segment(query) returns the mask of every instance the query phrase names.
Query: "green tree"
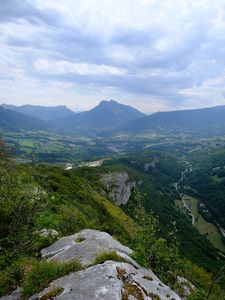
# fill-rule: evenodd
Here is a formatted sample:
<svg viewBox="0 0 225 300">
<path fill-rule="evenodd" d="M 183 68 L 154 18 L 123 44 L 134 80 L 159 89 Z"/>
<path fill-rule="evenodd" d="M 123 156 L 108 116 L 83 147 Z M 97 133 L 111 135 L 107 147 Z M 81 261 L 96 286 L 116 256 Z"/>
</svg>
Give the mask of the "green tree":
<svg viewBox="0 0 225 300">
<path fill-rule="evenodd" d="M 44 192 L 40 187 L 33 183 L 27 171 L 30 169 L 23 170 L 23 166 L 17 166 L 14 160 L 10 156 L 8 151 L 3 141 L 0 139 L 0 266 L 4 266 L 12 262 L 22 250 L 25 252 L 30 248 L 32 243 L 37 236 L 33 233 L 39 229 L 35 227 L 35 217 L 43 207 L 45 207 L 47 202 L 47 198 Z"/>
<path fill-rule="evenodd" d="M 162 237 L 161 235 L 158 218 L 154 217 L 152 213 L 147 213 L 144 209 L 142 200 L 143 198 L 140 192 L 136 189 L 134 192 L 135 203 L 135 207 L 133 215 L 133 218 L 141 225 L 139 234 L 138 241 L 135 248 L 136 250 L 136 259 L 142 264 L 147 267 L 150 267 L 161 279 L 172 287 L 173 287 L 177 281 L 177 276 L 181 274 L 182 264 L 180 257 L 179 245 L 178 240 L 176 234 L 177 231 L 175 222 L 170 224 L 170 230 L 166 237 Z"/>
</svg>

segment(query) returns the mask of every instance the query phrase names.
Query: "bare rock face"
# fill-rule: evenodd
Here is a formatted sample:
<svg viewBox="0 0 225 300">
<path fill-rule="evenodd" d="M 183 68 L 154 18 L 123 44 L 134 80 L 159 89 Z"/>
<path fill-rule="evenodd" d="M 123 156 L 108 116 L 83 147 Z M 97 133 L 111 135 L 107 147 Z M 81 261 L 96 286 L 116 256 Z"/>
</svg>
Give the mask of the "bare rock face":
<svg viewBox="0 0 225 300">
<path fill-rule="evenodd" d="M 61 294 L 57 295 L 56 299 L 63 300 L 75 299 L 78 300 L 119 300 L 123 299 L 146 300 L 158 299 L 165 300 L 180 300 L 180 297 L 168 287 L 160 282 L 159 280 L 152 272 L 142 268 L 138 269 L 135 268 L 129 264 L 110 261 L 106 261 L 104 264 L 100 264 L 82 271 L 76 272 L 52 282 L 49 287 L 38 294 L 36 294 L 29 299 L 32 300 L 39 299 L 56 289 L 60 290 Z"/>
<path fill-rule="evenodd" d="M 54 260 L 60 262 L 66 262 L 73 259 L 80 261 L 82 265 L 87 265 L 92 264 L 95 260 L 96 256 L 100 253 L 104 251 L 115 251 L 119 254 L 123 254 L 127 255 L 132 254 L 133 251 L 112 238 L 108 233 L 98 231 L 98 230 L 85 229 L 73 235 L 62 238 L 54 243 L 50 246 L 41 250 L 42 257 L 50 260 Z"/>
<path fill-rule="evenodd" d="M 112 173 L 104 174 L 101 179 L 101 183 L 103 184 L 106 189 L 108 193 L 107 194 L 111 201 L 118 206 L 123 205 L 121 204 L 125 205 L 128 201 L 131 195 L 132 187 L 133 189 L 136 185 L 135 181 L 130 181 L 129 178 L 128 174 L 124 172 L 114 172 Z"/>
<path fill-rule="evenodd" d="M 152 158 L 152 160 L 146 163 L 141 162 L 136 160 L 132 160 L 131 163 L 131 164 L 136 165 L 138 166 L 146 172 L 155 170 L 157 167 L 158 162 L 159 164 L 159 159 L 157 157 L 153 157 L 155 158 Z"/>
</svg>

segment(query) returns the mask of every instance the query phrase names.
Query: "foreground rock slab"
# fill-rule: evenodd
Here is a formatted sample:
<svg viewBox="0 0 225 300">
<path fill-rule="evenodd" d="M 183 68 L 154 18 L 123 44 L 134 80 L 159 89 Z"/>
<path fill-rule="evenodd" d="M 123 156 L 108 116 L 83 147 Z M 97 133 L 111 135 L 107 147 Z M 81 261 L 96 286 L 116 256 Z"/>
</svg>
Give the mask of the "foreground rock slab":
<svg viewBox="0 0 225 300">
<path fill-rule="evenodd" d="M 76 300 L 120 300 L 122 299 L 127 300 L 131 299 L 142 300 L 153 300 L 157 299 L 166 300 L 180 300 L 180 297 L 158 279 L 152 272 L 142 268 L 138 269 L 129 264 L 110 261 L 104 262 L 106 263 L 94 266 L 82 271 L 76 272 L 52 282 L 49 287 L 42 291 L 41 293 L 33 295 L 29 300 L 46 299 L 46 296 L 57 290 L 62 292 L 54 299 L 65 300 L 73 299 Z"/>
</svg>

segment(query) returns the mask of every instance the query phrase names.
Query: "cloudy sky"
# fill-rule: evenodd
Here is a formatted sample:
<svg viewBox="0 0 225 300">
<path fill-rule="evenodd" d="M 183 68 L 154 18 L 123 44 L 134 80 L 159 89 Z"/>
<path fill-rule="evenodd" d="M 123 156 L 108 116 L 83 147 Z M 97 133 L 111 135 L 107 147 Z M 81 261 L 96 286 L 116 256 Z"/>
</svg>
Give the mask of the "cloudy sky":
<svg viewBox="0 0 225 300">
<path fill-rule="evenodd" d="M 50 106 L 64 104 L 77 111 L 90 109 L 103 99 L 114 99 L 122 103 L 132 105 L 145 112 L 193 108 L 225 104 L 225 0 L 102 0 L 0 0 L 0 102 L 15 104 L 38 104 Z"/>
</svg>

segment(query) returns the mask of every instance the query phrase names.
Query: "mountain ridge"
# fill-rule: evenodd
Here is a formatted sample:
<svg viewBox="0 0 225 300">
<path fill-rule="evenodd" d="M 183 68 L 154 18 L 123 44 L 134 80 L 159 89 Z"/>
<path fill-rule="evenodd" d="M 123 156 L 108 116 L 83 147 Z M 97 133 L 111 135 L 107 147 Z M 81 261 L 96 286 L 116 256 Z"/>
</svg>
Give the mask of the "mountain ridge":
<svg viewBox="0 0 225 300">
<path fill-rule="evenodd" d="M 185 135 L 206 137 L 216 135 L 220 135 L 225 133 L 225 105 L 196 109 L 180 110 L 161 112 L 157 112 L 150 115 L 146 115 L 131 106 L 122 104 L 114 100 L 102 100 L 97 106 L 87 111 L 76 113 L 71 111 L 65 106 L 48 107 L 29 105 L 18 106 L 18 107 L 6 104 L 2 104 L 1 109 L 1 128 L 12 128 L 17 129 L 24 128 L 32 130 L 40 129 L 45 129 L 63 133 L 68 132 L 85 136 L 94 135 L 105 135 L 110 136 L 117 135 L 121 133 L 130 134 L 139 134 L 145 132 L 166 133 L 174 135 L 179 134 Z M 25 110 L 26 114 L 17 110 Z M 34 120 L 26 119 L 27 117 L 34 118 Z M 21 113 L 21 115 L 16 115 L 14 112 Z M 20 122 L 15 121 L 18 119 Z"/>
<path fill-rule="evenodd" d="M 47 106 L 35 105 L 27 104 L 19 106 L 12 105 L 10 104 L 2 103 L 1 107 L 8 109 L 16 111 L 25 114 L 29 116 L 36 117 L 42 120 L 47 121 L 52 121 L 52 120 L 60 117 L 64 117 L 75 113 L 64 105 L 52 106 Z"/>
<path fill-rule="evenodd" d="M 16 131 L 21 129 L 34 130 L 38 130 L 45 129 L 49 126 L 44 121 L 34 117 L 28 116 L 20 112 L 4 108 L 0 105 L 0 128 L 6 129 L 9 130 L 16 130 Z"/>
<path fill-rule="evenodd" d="M 223 106 L 218 106 L 205 108 L 185 110 L 179 110 L 163 112 L 158 112 L 148 116 L 131 121 L 123 127 L 118 130 L 122 132 L 134 133 L 138 133 L 150 130 L 162 130 L 162 129 L 174 131 L 184 131 L 182 132 L 194 131 L 200 133 L 207 130 L 210 135 L 212 131 L 218 133 L 225 133 L 225 105 L 221 105 Z M 207 132 L 204 133 L 207 134 Z"/>
</svg>

